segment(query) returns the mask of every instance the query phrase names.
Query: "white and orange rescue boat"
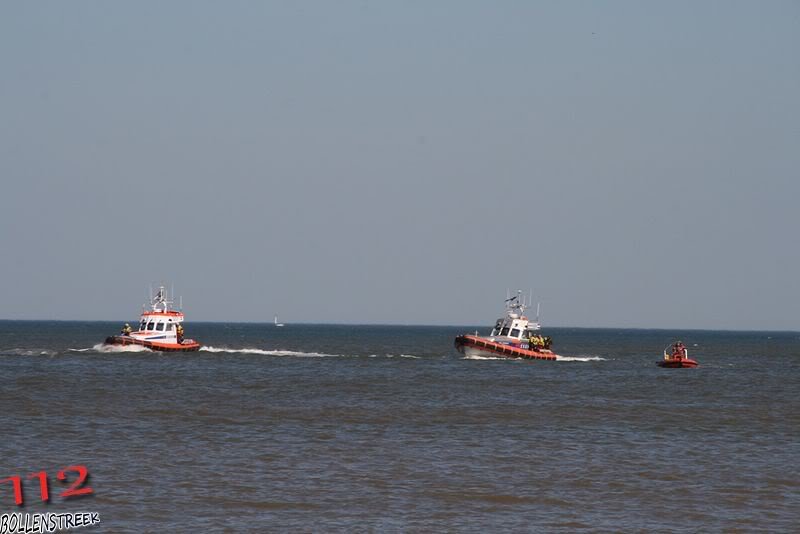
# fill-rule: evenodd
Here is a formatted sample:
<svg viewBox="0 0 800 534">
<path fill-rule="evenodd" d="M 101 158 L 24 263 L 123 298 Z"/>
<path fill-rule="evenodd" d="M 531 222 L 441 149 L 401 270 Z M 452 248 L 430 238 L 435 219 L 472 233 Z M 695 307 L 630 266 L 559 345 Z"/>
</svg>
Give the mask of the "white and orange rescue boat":
<svg viewBox="0 0 800 534">
<path fill-rule="evenodd" d="M 469 358 L 494 357 L 519 358 L 538 360 L 555 360 L 559 357 L 551 350 L 551 338 L 539 335 L 540 325 L 538 321 L 531 321 L 522 313 L 529 305 L 524 303 L 521 291 L 518 291 L 518 295 L 506 300 L 506 316 L 497 320 L 494 328 L 489 336 L 469 335 L 461 335 L 455 338 L 455 346 L 457 350 Z"/>
<path fill-rule="evenodd" d="M 184 314 L 180 311 L 173 310 L 168 307 L 172 302 L 167 299 L 165 289 L 162 285 L 155 296 L 151 298 L 150 309 L 142 312 L 138 330 L 134 331 L 126 324 L 120 335 L 107 337 L 105 343 L 111 345 L 140 345 L 155 351 L 172 352 L 187 352 L 200 350 L 201 345 L 196 340 L 184 338 L 183 331 Z"/>
</svg>

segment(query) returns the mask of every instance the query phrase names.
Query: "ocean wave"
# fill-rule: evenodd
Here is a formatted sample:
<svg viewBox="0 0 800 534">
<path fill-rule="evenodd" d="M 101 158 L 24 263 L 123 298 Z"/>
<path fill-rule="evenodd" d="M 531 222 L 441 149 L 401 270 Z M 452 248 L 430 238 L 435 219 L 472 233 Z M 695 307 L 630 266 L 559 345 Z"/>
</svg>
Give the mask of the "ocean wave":
<svg viewBox="0 0 800 534">
<path fill-rule="evenodd" d="M 223 347 L 203 346 L 199 349 L 201 352 L 222 353 L 251 354 L 269 356 L 283 356 L 306 357 L 339 357 L 340 355 L 312 352 L 305 352 L 285 350 L 268 350 L 253 348 L 248 348 L 236 349 Z"/>
<path fill-rule="evenodd" d="M 511 360 L 511 358 L 499 357 L 492 357 L 476 355 L 472 355 L 466 356 L 466 355 L 460 359 L 467 360 Z"/>
</svg>

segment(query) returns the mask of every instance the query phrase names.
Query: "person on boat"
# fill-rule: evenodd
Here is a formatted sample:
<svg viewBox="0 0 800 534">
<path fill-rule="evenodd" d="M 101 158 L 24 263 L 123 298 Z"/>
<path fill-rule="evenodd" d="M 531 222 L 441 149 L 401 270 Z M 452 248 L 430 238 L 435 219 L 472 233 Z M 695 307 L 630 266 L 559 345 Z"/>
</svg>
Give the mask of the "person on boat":
<svg viewBox="0 0 800 534">
<path fill-rule="evenodd" d="M 128 336 L 131 334 L 132 330 L 129 324 L 127 322 L 122 329 L 120 333 L 124 336 Z"/>
<path fill-rule="evenodd" d="M 547 336 L 545 338 L 544 336 L 543 345 L 544 349 L 545 349 L 549 350 L 552 344 L 552 340 L 551 337 Z"/>
<path fill-rule="evenodd" d="M 176 333 L 178 345 L 182 343 L 184 338 L 184 331 L 182 325 L 178 324 L 176 328 Z"/>
<path fill-rule="evenodd" d="M 681 360 L 687 356 L 687 351 L 684 345 L 681 341 L 677 341 L 673 346 L 672 356 L 674 359 Z"/>
</svg>

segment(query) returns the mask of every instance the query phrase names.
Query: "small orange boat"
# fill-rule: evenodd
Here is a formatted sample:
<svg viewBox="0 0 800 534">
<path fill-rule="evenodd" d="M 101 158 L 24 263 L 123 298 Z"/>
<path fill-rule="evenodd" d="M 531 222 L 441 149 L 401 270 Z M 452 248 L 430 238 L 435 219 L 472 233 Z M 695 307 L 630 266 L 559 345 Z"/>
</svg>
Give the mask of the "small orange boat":
<svg viewBox="0 0 800 534">
<path fill-rule="evenodd" d="M 680 340 L 672 345 L 672 352 L 670 355 L 665 348 L 664 352 L 664 356 L 663 360 L 657 361 L 656 365 L 665 368 L 693 368 L 698 367 L 699 363 L 695 360 L 688 358 L 688 351 Z"/>
</svg>

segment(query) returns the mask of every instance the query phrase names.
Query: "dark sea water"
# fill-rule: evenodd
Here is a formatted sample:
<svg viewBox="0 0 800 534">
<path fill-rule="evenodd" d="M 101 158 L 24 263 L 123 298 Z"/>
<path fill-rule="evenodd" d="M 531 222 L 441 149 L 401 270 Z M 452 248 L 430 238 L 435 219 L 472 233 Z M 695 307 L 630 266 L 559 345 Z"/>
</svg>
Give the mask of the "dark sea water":
<svg viewBox="0 0 800 534">
<path fill-rule="evenodd" d="M 800 334 L 548 328 L 564 361 L 465 360 L 452 347 L 453 338 L 476 327 L 344 326 L 316 325 L 188 324 L 187 335 L 205 344 L 201 353 L 175 354 L 110 350 L 98 344 L 121 327 L 116 323 L 0 321 L 0 458 L 0 478 L 45 470 L 50 475 L 51 504 L 42 504 L 35 481 L 25 481 L 25 507 L 15 507 L 10 483 L 0 484 L 0 512 L 100 512 L 101 523 L 86 532 L 399 531 L 508 531 L 565 532 L 584 531 L 797 532 L 800 522 Z M 87 466 L 94 495 L 65 501 L 57 496 L 64 486 L 55 479 L 56 470 L 75 463 Z M 655 367 L 664 347 L 679 337 L 702 367 L 682 371 Z"/>
</svg>

